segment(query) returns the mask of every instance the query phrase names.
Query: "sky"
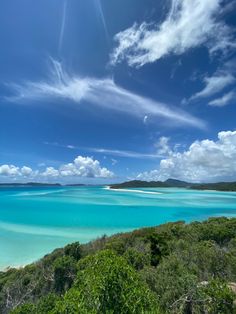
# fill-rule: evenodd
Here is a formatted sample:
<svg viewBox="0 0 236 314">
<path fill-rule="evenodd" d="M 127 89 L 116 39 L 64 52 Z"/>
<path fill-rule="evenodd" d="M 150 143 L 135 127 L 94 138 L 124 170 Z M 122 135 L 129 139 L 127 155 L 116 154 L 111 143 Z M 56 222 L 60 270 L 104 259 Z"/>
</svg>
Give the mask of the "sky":
<svg viewBox="0 0 236 314">
<path fill-rule="evenodd" d="M 75 0 L 0 0 L 0 40 L 1 44 L 0 69 L 0 182 L 48 182 L 101 184 L 135 179 L 146 180 L 164 180 L 171 178 L 194 182 L 236 181 L 236 0 Z"/>
</svg>

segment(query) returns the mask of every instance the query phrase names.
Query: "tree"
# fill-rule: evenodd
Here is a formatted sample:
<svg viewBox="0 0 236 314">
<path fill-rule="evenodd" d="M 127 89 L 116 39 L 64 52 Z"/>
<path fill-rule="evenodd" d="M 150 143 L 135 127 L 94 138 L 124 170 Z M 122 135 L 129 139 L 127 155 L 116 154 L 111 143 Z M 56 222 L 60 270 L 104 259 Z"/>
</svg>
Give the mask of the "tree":
<svg viewBox="0 0 236 314">
<path fill-rule="evenodd" d="M 69 256 L 64 256 L 57 259 L 56 259 L 53 266 L 54 266 L 54 287 L 56 292 L 60 294 L 63 294 L 66 290 L 70 288 L 76 276 L 77 269 L 76 267 L 76 263 L 75 259 Z"/>
<path fill-rule="evenodd" d="M 65 250 L 65 255 L 73 257 L 75 260 L 79 260 L 81 257 L 81 247 L 79 242 L 74 242 L 76 243 L 69 244 L 65 247 L 64 252 Z"/>
</svg>

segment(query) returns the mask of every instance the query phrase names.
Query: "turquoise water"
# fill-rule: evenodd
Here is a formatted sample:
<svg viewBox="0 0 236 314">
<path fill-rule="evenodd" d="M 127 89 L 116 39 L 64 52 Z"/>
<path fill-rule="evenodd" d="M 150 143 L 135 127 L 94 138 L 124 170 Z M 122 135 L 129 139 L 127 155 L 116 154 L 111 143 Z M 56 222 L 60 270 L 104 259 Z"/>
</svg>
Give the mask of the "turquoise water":
<svg viewBox="0 0 236 314">
<path fill-rule="evenodd" d="M 10 266 L 20 266 L 36 260 L 57 247 L 61 247 L 68 243 L 78 240 L 83 243 L 105 234 L 109 235 L 119 232 L 132 230 L 140 227 L 156 225 L 170 221 L 185 220 L 185 221 L 202 220 L 211 216 L 236 216 L 236 192 L 199 191 L 171 188 L 159 188 L 132 190 L 109 190 L 102 187 L 53 187 L 43 188 L 19 187 L 17 188 L 0 188 L 0 269 Z"/>
</svg>

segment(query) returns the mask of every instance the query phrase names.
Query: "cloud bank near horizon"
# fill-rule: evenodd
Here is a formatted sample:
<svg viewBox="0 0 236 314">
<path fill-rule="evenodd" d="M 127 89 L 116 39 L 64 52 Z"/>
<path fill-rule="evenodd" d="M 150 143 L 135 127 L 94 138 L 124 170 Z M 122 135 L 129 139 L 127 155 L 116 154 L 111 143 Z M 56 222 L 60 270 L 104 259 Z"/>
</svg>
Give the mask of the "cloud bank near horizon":
<svg viewBox="0 0 236 314">
<path fill-rule="evenodd" d="M 90 157 L 77 156 L 73 162 L 61 165 L 59 168 L 49 167 L 42 171 L 34 170 L 30 167 L 26 166 L 20 167 L 13 165 L 3 164 L 5 165 L 0 165 L 0 178 L 10 178 L 16 180 L 37 180 L 35 181 L 43 180 L 50 181 L 53 179 L 60 180 L 60 181 L 66 178 L 110 178 L 114 177 L 114 173 L 106 168 L 101 166 L 99 161 L 94 159 Z"/>
<path fill-rule="evenodd" d="M 174 178 L 186 181 L 197 182 L 213 182 L 225 180 L 235 180 L 236 174 L 236 131 L 223 131 L 218 133 L 218 140 L 215 141 L 207 139 L 193 142 L 187 150 L 183 152 L 177 152 L 166 146 L 167 141 L 164 141 L 165 147 L 165 151 L 168 151 L 169 156 L 161 160 L 158 168 L 151 171 L 145 172 L 138 174 L 137 179 L 148 180 L 148 181 L 155 180 L 165 180 L 169 178 Z"/>
<path fill-rule="evenodd" d="M 156 158 L 159 165 L 156 169 L 139 173 L 135 179 L 151 181 L 163 181 L 169 178 L 173 178 L 190 182 L 208 182 L 231 181 L 235 179 L 236 175 L 236 131 L 222 131 L 218 133 L 218 138 L 216 141 L 208 139 L 193 142 L 184 152 L 179 152 L 179 146 L 175 145 L 172 149 L 169 143 L 170 138 L 162 136 L 155 145 L 156 149 Z M 73 162 L 61 165 L 57 168 L 51 167 L 46 167 L 43 171 L 35 170 L 28 166 L 18 167 L 14 165 L 5 164 L 0 166 L 0 179 L 9 178 L 15 181 L 35 180 L 40 181 L 46 180 L 48 182 L 59 180 L 77 178 L 97 178 L 110 179 L 115 178 L 115 174 L 107 168 L 101 166 L 99 161 L 91 157 L 77 156 Z M 159 161 L 160 155 L 165 155 L 166 157 Z"/>
</svg>

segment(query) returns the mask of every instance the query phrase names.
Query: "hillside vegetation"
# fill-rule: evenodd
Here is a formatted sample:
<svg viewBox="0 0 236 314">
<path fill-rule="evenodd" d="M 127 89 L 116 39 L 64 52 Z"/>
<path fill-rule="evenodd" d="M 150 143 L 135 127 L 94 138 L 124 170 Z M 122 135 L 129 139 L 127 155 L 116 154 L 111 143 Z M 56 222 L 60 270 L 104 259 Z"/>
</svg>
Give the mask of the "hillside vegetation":
<svg viewBox="0 0 236 314">
<path fill-rule="evenodd" d="M 132 188 L 153 188 L 157 187 L 162 188 L 168 188 L 172 187 L 181 188 L 187 188 L 201 190 L 208 190 L 229 191 L 236 191 L 236 182 L 229 182 L 207 183 L 202 183 L 204 184 L 196 183 L 191 183 L 183 181 L 173 179 L 169 179 L 163 182 L 161 181 L 150 181 L 134 180 L 112 185 L 109 187 L 113 189 Z"/>
<path fill-rule="evenodd" d="M 104 237 L 84 245 L 73 243 L 46 256 L 37 262 L 19 270 L 13 269 L 0 273 L 0 313 L 25 314 L 38 314 L 113 313 L 121 314 L 126 313 L 187 313 L 207 313 L 211 314 L 236 313 L 234 305 L 236 285 L 236 219 L 214 218 L 201 223 L 195 222 L 188 224 L 182 222 L 170 223 L 156 227 L 140 229 L 133 232 L 115 235 L 111 237 Z"/>
<path fill-rule="evenodd" d="M 209 190 L 227 191 L 236 191 L 236 182 L 218 182 L 220 183 L 215 183 L 201 184 L 193 186 L 191 186 L 192 189 Z"/>
</svg>

